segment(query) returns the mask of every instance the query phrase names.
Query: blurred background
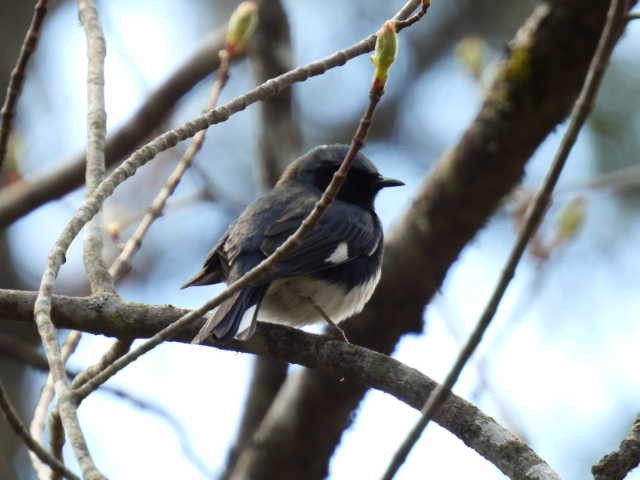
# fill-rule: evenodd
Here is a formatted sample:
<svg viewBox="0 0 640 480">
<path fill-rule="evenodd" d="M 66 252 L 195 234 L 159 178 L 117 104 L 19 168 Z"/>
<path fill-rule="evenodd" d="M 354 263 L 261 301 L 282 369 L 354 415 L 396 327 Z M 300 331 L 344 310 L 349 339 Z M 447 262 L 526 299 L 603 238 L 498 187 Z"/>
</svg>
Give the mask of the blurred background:
<svg viewBox="0 0 640 480">
<path fill-rule="evenodd" d="M 620 442 L 640 407 L 640 294 L 640 223 L 638 219 L 640 180 L 640 24 L 631 24 L 616 50 L 595 110 L 571 155 L 549 214 L 510 288 L 492 328 L 455 390 L 522 437 L 565 479 L 587 479 L 591 465 Z M 439 156 L 456 142 L 478 111 L 495 62 L 537 1 L 455 0 L 434 3 L 425 20 L 401 34 L 401 49 L 365 151 L 384 174 L 405 181 L 406 187 L 381 193 L 377 207 L 387 229 L 398 219 Z M 154 405 L 144 407 L 100 391 L 83 403 L 80 413 L 96 463 L 110 478 L 213 479 L 223 467 L 241 412 L 252 360 L 248 355 L 164 343 L 109 382 Z M 260 192 L 257 158 L 260 123 L 256 105 L 209 130 L 204 148 L 174 195 L 164 216 L 154 224 L 119 291 L 128 300 L 193 308 L 210 298 L 219 287 L 179 290 L 179 286 L 197 270 L 209 249 L 239 211 Z M 208 34 L 223 25 L 237 2 L 222 0 L 113 0 L 97 2 L 107 39 L 106 94 L 109 131 L 121 126 L 152 91 L 194 52 Z M 84 148 L 86 44 L 74 2 L 57 1 L 52 4 L 19 106 L 12 147 L 15 169 L 9 182 L 28 181 L 58 167 Z M 426 310 L 424 335 L 405 336 L 394 356 L 438 381 L 443 378 L 488 298 L 513 241 L 521 212 L 542 180 L 564 129 L 560 128 L 536 151 L 522 186 L 467 248 L 449 273 L 444 287 Z M 367 55 L 293 87 L 297 123 L 303 132 L 302 151 L 321 143 L 348 142 L 366 105 L 371 68 Z M 308 2 L 283 0 L 291 30 L 294 65 L 301 65 L 349 46 L 374 31 L 401 6 L 401 2 L 340 1 Z M 332 461 L 330 478 L 378 478 L 419 413 L 385 394 L 370 391 Z M 80 189 L 29 214 L 0 233 L 0 286 L 36 290 L 50 245 L 83 200 Z M 432 424 L 397 477 L 408 480 L 428 473 L 434 478 L 504 479 L 499 471 L 449 433 Z M 186 147 L 184 143 L 154 159 L 107 201 L 104 218 L 112 237 L 106 239 L 106 258 L 113 259 Z M 32 2 L 1 1 L 0 6 L 0 86 L 4 89 L 32 11 Z M 28 419 L 45 376 L 2 355 L 0 372 Z M 210 76 L 190 91 L 164 121 L 158 133 L 196 117 L 206 104 L 211 83 Z M 88 294 L 78 240 L 69 253 L 57 287 L 59 294 Z M 15 439 L 4 425 L 0 431 L 0 466 L 15 462 L 22 479 L 31 479 L 26 453 L 14 451 Z M 229 100 L 256 84 L 249 62 L 235 63 L 221 101 Z M 112 340 L 87 335 L 68 365 L 78 369 L 92 363 Z M 640 471 L 626 478 L 640 480 Z"/>
</svg>

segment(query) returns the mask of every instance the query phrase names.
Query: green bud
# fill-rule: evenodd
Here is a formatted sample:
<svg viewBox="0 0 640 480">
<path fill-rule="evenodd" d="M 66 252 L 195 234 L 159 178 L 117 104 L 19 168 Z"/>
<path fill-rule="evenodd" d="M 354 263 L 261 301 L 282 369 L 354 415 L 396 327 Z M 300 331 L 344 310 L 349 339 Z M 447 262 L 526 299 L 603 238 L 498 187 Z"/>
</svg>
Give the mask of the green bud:
<svg viewBox="0 0 640 480">
<path fill-rule="evenodd" d="M 225 46 L 231 55 L 243 52 L 249 39 L 255 30 L 258 21 L 257 6 L 254 1 L 242 1 L 238 6 L 231 16 L 228 25 L 228 29 Z"/>
<path fill-rule="evenodd" d="M 374 86 L 383 87 L 388 77 L 388 71 L 396 59 L 398 46 L 395 23 L 387 20 L 377 34 L 375 53 L 370 57 L 376 68 L 374 75 Z"/>
<path fill-rule="evenodd" d="M 555 242 L 559 244 L 564 243 L 572 239 L 579 231 L 584 223 L 586 215 L 586 202 L 584 198 L 580 197 L 576 197 L 571 200 L 561 211 L 558 216 L 556 223 Z"/>
<path fill-rule="evenodd" d="M 467 70 L 475 79 L 479 79 L 481 77 L 487 58 L 487 43 L 481 38 L 474 35 L 467 35 L 457 45 L 455 51 L 456 56 L 461 62 Z"/>
</svg>

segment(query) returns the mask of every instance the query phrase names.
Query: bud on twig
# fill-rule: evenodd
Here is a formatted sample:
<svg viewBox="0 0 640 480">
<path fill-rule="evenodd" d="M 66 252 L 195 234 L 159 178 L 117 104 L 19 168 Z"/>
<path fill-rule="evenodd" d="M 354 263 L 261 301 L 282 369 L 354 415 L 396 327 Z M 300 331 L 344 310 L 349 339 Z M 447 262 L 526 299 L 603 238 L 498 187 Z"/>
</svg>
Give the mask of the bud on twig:
<svg viewBox="0 0 640 480">
<path fill-rule="evenodd" d="M 379 90 L 383 89 L 388 77 L 389 69 L 396 59 L 398 46 L 395 22 L 389 21 L 383 24 L 382 28 L 378 31 L 375 49 L 375 53 L 370 57 L 376 68 L 375 69 L 372 90 Z"/>
<path fill-rule="evenodd" d="M 568 205 L 565 206 L 559 214 L 556 223 L 556 228 L 554 241 L 553 243 L 557 245 L 563 244 L 575 237 L 584 223 L 586 215 L 586 202 L 584 198 L 580 197 L 576 197 L 570 201 Z"/>
<path fill-rule="evenodd" d="M 254 1 L 242 1 L 238 6 L 231 16 L 228 25 L 228 30 L 226 39 L 225 48 L 231 55 L 239 54 L 245 50 L 247 42 L 255 30 L 258 21 L 257 6 Z"/>
</svg>

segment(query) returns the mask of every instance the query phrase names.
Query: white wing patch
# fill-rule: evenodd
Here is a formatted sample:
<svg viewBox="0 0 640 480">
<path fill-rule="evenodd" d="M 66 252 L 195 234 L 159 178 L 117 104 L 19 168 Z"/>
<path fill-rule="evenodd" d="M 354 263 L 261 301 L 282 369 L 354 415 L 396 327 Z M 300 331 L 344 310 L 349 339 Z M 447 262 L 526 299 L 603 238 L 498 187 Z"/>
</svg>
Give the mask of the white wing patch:
<svg viewBox="0 0 640 480">
<path fill-rule="evenodd" d="M 241 340 L 243 340 L 251 334 L 246 335 L 245 332 L 252 332 L 253 322 L 254 316 L 256 311 L 257 305 L 253 305 L 245 311 L 240 322 L 237 333 L 235 334 L 234 338 Z"/>
<path fill-rule="evenodd" d="M 332 253 L 329 257 L 326 258 L 325 263 L 339 264 L 343 263 L 349 259 L 348 250 L 348 246 L 347 242 L 341 242 Z"/>
</svg>

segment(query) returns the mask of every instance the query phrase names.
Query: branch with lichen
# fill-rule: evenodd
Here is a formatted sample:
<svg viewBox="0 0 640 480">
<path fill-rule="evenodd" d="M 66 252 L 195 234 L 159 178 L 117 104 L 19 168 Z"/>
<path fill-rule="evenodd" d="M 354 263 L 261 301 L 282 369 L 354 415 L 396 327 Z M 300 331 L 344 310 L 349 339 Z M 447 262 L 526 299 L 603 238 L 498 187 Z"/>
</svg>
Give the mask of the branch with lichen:
<svg viewBox="0 0 640 480">
<path fill-rule="evenodd" d="M 342 342 L 282 325 L 259 323 L 254 336 L 246 341 L 235 341 L 222 345 L 209 340 L 206 347 L 264 356 L 304 366 L 319 372 L 336 381 L 343 379 L 341 385 L 355 384 L 367 388 L 374 388 L 387 393 L 418 410 L 437 384 L 422 373 L 388 356 L 357 345 Z M 125 301 L 112 296 L 93 299 L 55 295 L 52 300 L 55 321 L 58 328 L 67 328 L 95 334 L 134 339 L 149 338 L 189 312 L 169 305 L 152 305 Z M 528 471 L 540 473 L 539 479 L 558 480 L 551 468 L 527 445 L 475 406 L 452 394 L 434 420 L 496 466 L 511 479 L 523 479 Z M 33 322 L 31 314 L 37 293 L 0 289 L 0 322 L 6 321 Z M 195 321 L 169 340 L 189 344 L 201 326 Z"/>
<path fill-rule="evenodd" d="M 635 468 L 640 464 L 640 413 L 635 418 L 630 429 L 617 450 L 606 455 L 592 467 L 592 473 L 595 480 L 622 480 Z"/>
<path fill-rule="evenodd" d="M 541 3 L 518 31 L 488 90 L 488 95 L 478 113 L 456 144 L 444 153 L 430 175 L 424 180 L 408 210 L 386 236 L 383 274 L 375 293 L 361 314 L 345 322 L 345 330 L 353 342 L 383 353 L 391 353 L 403 335 L 422 331 L 425 306 L 442 285 L 449 268 L 521 179 L 527 162 L 543 140 L 565 117 L 578 94 L 603 27 L 609 2 L 605 0 L 560 0 L 551 4 Z M 307 478 L 324 478 L 328 473 L 330 460 L 344 432 L 350 425 L 367 388 L 342 382 L 307 369 L 297 379 L 294 385 L 284 384 L 278 395 L 279 412 L 271 412 L 273 430 L 261 437 L 261 444 L 279 444 L 281 449 L 261 458 L 261 471 L 267 475 L 293 476 L 303 470 Z M 295 433 L 305 429 L 314 431 L 317 435 L 301 437 Z M 327 415 L 318 416 L 318 404 Z"/>
<path fill-rule="evenodd" d="M 104 140 L 106 136 L 106 114 L 104 110 L 104 66 L 105 44 L 95 5 L 91 0 L 78 0 L 79 16 L 85 30 L 88 44 L 89 71 L 88 76 L 88 127 L 87 166 L 87 196 L 92 194 L 104 175 Z M 66 373 L 65 360 L 58 342 L 56 329 L 51 319 L 50 312 L 45 303 L 34 308 L 34 316 L 50 367 L 53 386 L 58 399 L 58 410 L 65 435 L 69 440 L 84 477 L 97 480 L 104 478 L 95 465 L 88 448 L 77 414 L 77 405 L 72 397 Z M 102 259 L 102 230 L 95 224 L 89 228 L 85 250 L 85 265 L 91 284 L 92 292 L 112 291 L 112 283 Z M 41 292 L 52 292 L 55 282 L 55 276 L 43 275 L 41 283 Z M 69 343 L 77 343 L 80 334 L 73 336 Z"/>
<path fill-rule="evenodd" d="M 588 118 L 610 57 L 616 42 L 616 34 L 624 19 L 625 3 L 621 0 L 611 0 L 606 22 L 588 71 L 582 88 L 573 108 L 568 128 L 564 135 L 553 162 L 543 184 L 527 214 L 526 218 L 492 295 L 469 338 L 442 384 L 434 390 L 421 410 L 422 416 L 398 448 L 383 477 L 386 480 L 390 480 L 395 476 L 431 419 L 440 407 L 458 379 L 463 369 L 479 345 L 493 318 L 528 244 L 543 218 L 555 187 L 580 130 Z"/>
<path fill-rule="evenodd" d="M 105 157 L 107 116 L 105 107 L 104 78 L 104 65 L 106 53 L 106 43 L 95 3 L 89 0 L 78 0 L 78 7 L 80 20 L 84 28 L 87 45 L 87 114 L 86 123 L 87 127 L 86 170 L 85 177 L 86 189 L 85 196 L 89 197 L 104 178 L 105 174 Z M 87 227 L 84 245 L 83 258 L 92 294 L 114 293 L 113 281 L 107 269 L 103 256 L 103 233 L 101 215 L 99 211 Z"/>
<path fill-rule="evenodd" d="M 50 327 L 48 323 L 51 309 L 50 301 L 55 280 L 63 263 L 69 246 L 80 230 L 97 212 L 106 198 L 111 195 L 117 186 L 134 174 L 136 170 L 160 153 L 210 125 L 221 122 L 229 118 L 233 112 L 243 110 L 249 104 L 272 95 L 285 85 L 289 85 L 296 80 L 306 79 L 311 73 L 316 74 L 324 72 L 331 63 L 343 61 L 346 50 L 333 55 L 325 60 L 313 63 L 306 67 L 294 70 L 274 79 L 222 106 L 212 110 L 184 125 L 161 135 L 138 150 L 99 185 L 93 194 L 86 200 L 63 230 L 49 254 L 40 289 L 34 308 L 35 317 L 43 338 L 55 339 L 55 329 Z M 216 306 L 234 291 L 252 281 L 250 273 L 232 285 L 218 296 L 158 334 L 137 349 L 122 357 L 83 387 L 74 392 L 81 395 L 87 391 L 91 391 L 117 371 L 171 336 L 178 330 Z M 348 50 L 352 53 L 361 48 L 368 48 L 366 40 Z M 410 0 L 401 12 L 411 13 L 407 7 L 416 4 L 416 0 Z"/>
</svg>

